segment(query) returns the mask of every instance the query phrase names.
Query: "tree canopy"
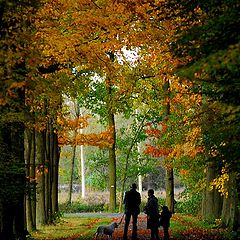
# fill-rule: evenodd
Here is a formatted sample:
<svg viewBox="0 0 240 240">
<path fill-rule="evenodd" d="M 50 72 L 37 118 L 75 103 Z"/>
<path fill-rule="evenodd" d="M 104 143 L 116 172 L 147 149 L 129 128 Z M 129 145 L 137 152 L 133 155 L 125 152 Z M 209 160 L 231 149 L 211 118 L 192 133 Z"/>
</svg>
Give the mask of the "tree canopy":
<svg viewBox="0 0 240 240">
<path fill-rule="evenodd" d="M 240 5 L 238 0 L 189 1 L 175 0 L 168 1 L 146 0 L 42 0 L 37 3 L 30 1 L 0 1 L 1 46 L 0 55 L 1 60 L 0 74 L 2 83 L 0 87 L 0 140 L 3 154 L 0 161 L 4 163 L 0 169 L 5 185 L 12 175 L 16 176 L 21 190 L 25 189 L 25 184 L 30 179 L 44 190 L 33 193 L 47 206 L 40 214 L 44 218 L 57 209 L 57 176 L 59 157 L 59 147 L 64 144 L 75 145 L 92 145 L 114 150 L 118 147 L 129 145 L 126 158 L 132 153 L 133 159 L 138 159 L 136 166 L 140 167 L 138 155 L 136 149 L 139 142 L 146 144 L 145 153 L 156 158 L 156 162 L 164 161 L 167 169 L 174 168 L 189 186 L 202 190 L 209 186 L 213 187 L 224 196 L 222 207 L 223 222 L 227 226 L 239 227 L 239 210 L 226 208 L 229 203 L 238 208 L 240 188 L 236 183 L 240 177 L 239 145 L 240 95 L 239 82 L 240 48 L 238 28 L 240 19 L 239 15 Z M 76 99 L 95 114 L 101 116 L 103 121 L 108 122 L 108 126 L 102 133 L 79 134 L 75 139 L 71 138 L 71 131 L 87 126 L 87 118 L 67 119 L 68 113 L 64 106 L 64 96 Z M 143 120 L 141 131 L 133 127 L 126 139 L 116 136 L 115 116 L 121 114 L 128 119 L 135 118 L 137 109 Z M 115 151 L 111 151 L 112 160 L 109 165 L 113 174 L 110 185 L 115 187 L 116 163 Z M 21 194 L 18 207 L 23 206 L 23 191 L 16 191 L 12 199 Z M 0 192 L 1 196 L 12 191 L 13 184 L 9 184 L 9 189 Z M 0 204 L 0 212 L 8 204 L 1 199 Z M 5 233 L 11 228 L 0 225 Z M 24 163 L 27 177 L 24 181 Z M 6 168 L 7 177 L 2 174 Z M 16 234 L 23 235 L 23 229 Z M 130 53 L 136 54 L 131 60 Z M 50 200 L 53 192 L 54 201 Z M 226 218 L 228 212 L 232 217 Z M 26 134 L 24 146 L 24 130 Z M 33 173 L 30 166 L 34 166 Z"/>
</svg>

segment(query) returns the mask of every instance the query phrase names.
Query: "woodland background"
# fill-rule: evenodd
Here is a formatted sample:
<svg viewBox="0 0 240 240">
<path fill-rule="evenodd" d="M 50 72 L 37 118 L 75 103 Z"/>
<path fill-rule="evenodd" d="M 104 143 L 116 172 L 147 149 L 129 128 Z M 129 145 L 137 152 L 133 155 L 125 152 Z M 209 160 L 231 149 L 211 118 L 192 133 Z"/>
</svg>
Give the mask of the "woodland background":
<svg viewBox="0 0 240 240">
<path fill-rule="evenodd" d="M 201 207 L 200 216 L 207 221 L 212 222 L 218 220 L 219 224 L 235 232 L 239 231 L 240 216 L 239 207 L 240 185 L 238 184 L 240 176 L 239 145 L 240 90 L 239 69 L 240 62 L 239 25 L 240 3 L 236 0 L 204 1 L 173 0 L 169 1 L 159 0 L 50 0 L 35 1 L 27 0 L 10 1 L 0 0 L 0 59 L 1 63 L 0 72 L 1 81 L 0 90 L 0 227 L 1 239 L 26 239 L 26 230 L 30 231 L 53 221 L 59 211 L 58 191 L 59 161 L 64 145 L 72 149 L 72 166 L 74 166 L 76 148 L 88 146 L 93 146 L 87 167 L 91 170 L 92 181 L 89 186 L 104 189 L 108 188 L 109 196 L 108 211 L 115 211 L 121 204 L 124 192 L 132 181 L 139 181 L 139 186 L 148 174 L 159 169 L 164 169 L 165 178 L 166 204 L 174 212 L 174 176 L 178 177 L 185 189 L 186 199 L 198 194 L 201 198 Z M 87 129 L 91 121 L 97 121 L 101 127 Z M 69 108 L 69 102 L 73 103 L 74 108 Z"/>
</svg>

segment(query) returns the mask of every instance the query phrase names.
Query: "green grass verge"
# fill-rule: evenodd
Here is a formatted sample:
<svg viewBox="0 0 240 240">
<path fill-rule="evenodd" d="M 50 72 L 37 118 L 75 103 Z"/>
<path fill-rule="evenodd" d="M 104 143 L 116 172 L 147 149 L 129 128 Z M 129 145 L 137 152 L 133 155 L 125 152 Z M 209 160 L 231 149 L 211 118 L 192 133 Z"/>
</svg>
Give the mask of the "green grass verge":
<svg viewBox="0 0 240 240">
<path fill-rule="evenodd" d="M 88 239 L 92 239 L 92 237 L 96 230 L 97 226 L 101 225 L 102 224 L 107 224 L 111 222 L 111 218 L 106 218 L 102 219 L 97 217 L 63 217 L 61 222 L 58 223 L 53 225 L 47 225 L 40 228 L 37 231 L 31 232 L 31 235 L 32 239 L 37 240 L 50 240 L 65 239 L 69 238 Z"/>
</svg>

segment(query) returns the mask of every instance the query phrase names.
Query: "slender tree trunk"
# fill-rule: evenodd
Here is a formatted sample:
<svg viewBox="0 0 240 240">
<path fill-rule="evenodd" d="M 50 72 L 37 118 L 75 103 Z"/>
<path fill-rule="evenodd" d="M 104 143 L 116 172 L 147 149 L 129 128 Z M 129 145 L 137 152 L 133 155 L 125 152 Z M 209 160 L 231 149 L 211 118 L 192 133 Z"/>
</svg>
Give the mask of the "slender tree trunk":
<svg viewBox="0 0 240 240">
<path fill-rule="evenodd" d="M 81 198 L 84 199 L 85 197 L 85 166 L 84 162 L 85 164 L 84 157 L 84 150 L 83 145 L 80 145 L 80 152 L 81 168 Z M 82 132 L 81 130 L 80 133 Z"/>
<path fill-rule="evenodd" d="M 49 122 L 48 126 L 46 130 L 45 139 L 44 137 L 45 155 L 44 173 L 45 183 L 45 204 L 46 222 L 48 223 L 52 221 L 52 217 L 51 219 L 52 214 L 51 195 L 52 174 L 52 164 L 53 166 L 52 157 L 52 131 L 51 120 L 49 120 Z"/>
<path fill-rule="evenodd" d="M 138 189 L 141 196 L 142 194 L 142 186 L 143 188 L 142 183 L 143 183 L 142 180 L 142 176 L 140 173 L 138 176 Z M 141 149 L 140 144 L 142 143 L 138 142 L 137 145 L 138 159 L 137 159 L 140 164 Z M 136 118 L 136 124 L 139 125 L 137 117 Z M 138 109 L 136 109 L 136 116 L 138 113 Z M 140 130 L 142 128 L 138 129 Z M 139 130 L 138 132 L 139 134 Z M 142 123 L 143 125 L 143 122 Z"/>
<path fill-rule="evenodd" d="M 43 225 L 47 223 L 46 214 L 45 192 L 45 142 L 44 137 L 45 139 L 45 134 L 42 132 L 36 132 L 35 136 L 36 146 L 36 177 L 37 181 L 36 208 L 36 223 L 37 227 Z"/>
<path fill-rule="evenodd" d="M 80 145 L 80 165 L 79 176 L 81 176 L 81 198 L 84 199 L 85 197 L 85 167 L 84 150 L 84 146 L 82 145 Z M 80 108 L 78 102 L 76 105 L 76 115 L 79 119 L 79 116 L 83 117 L 82 109 Z M 80 130 L 80 134 L 83 134 L 83 130 L 82 127 Z"/>
<path fill-rule="evenodd" d="M 142 183 L 143 183 L 142 179 L 142 175 L 140 173 L 138 176 L 138 189 L 141 196 L 142 194 L 142 186 L 143 188 Z M 138 156 L 138 162 L 140 162 L 141 149 L 140 148 L 140 144 L 139 142 L 137 146 Z"/>
<path fill-rule="evenodd" d="M 58 179 L 59 157 L 59 153 L 58 138 L 53 126 L 52 121 L 51 119 L 49 122 L 47 135 L 46 140 L 46 159 L 48 163 L 46 166 L 47 168 L 48 166 L 48 170 L 46 174 L 47 175 L 46 188 L 46 195 L 45 197 L 48 204 L 46 207 L 48 214 L 47 220 L 52 222 L 54 220 L 54 216 L 57 211 L 58 213 Z"/>
<path fill-rule="evenodd" d="M 31 188 L 31 197 L 32 219 L 33 221 L 32 230 L 35 230 L 36 228 L 36 166 L 35 162 L 36 158 L 36 152 L 35 135 L 35 130 L 33 130 L 32 134 L 32 138 L 31 145 L 32 143 L 30 158 L 30 163 L 31 167 L 30 170 Z"/>
<path fill-rule="evenodd" d="M 53 133 L 53 158 L 52 175 L 53 173 L 52 180 L 52 189 L 51 193 L 52 193 L 51 197 L 52 203 L 52 209 L 53 213 L 57 213 L 59 211 L 58 202 L 58 179 L 59 161 L 60 155 L 58 143 L 58 137 L 56 133 Z"/>
<path fill-rule="evenodd" d="M 31 231 L 36 229 L 36 224 L 35 220 L 36 214 L 34 214 L 35 210 L 34 205 L 34 201 L 36 200 L 35 193 L 36 195 L 35 180 L 35 148 L 34 133 L 32 130 L 26 129 L 25 132 L 25 154 L 26 172 L 27 182 L 26 197 L 25 195 L 26 201 L 26 207 L 25 205 L 26 211 L 26 219 L 27 231 Z"/>
<path fill-rule="evenodd" d="M 114 142 L 112 146 L 109 150 L 109 187 L 110 191 L 109 202 L 109 209 L 110 211 L 114 211 L 116 208 L 116 155 L 115 150 L 116 134 L 115 123 L 114 114 L 111 114 L 111 112 L 108 116 L 109 123 L 109 127 L 113 128 L 112 129 L 112 137 L 114 140 Z"/>
<path fill-rule="evenodd" d="M 130 154 L 137 141 L 139 134 L 142 131 L 144 122 L 145 122 L 145 118 L 143 118 L 140 124 L 139 123 L 138 129 L 135 135 L 133 140 L 132 140 L 131 144 L 128 149 L 126 156 L 126 160 L 124 170 L 122 174 L 122 186 L 120 198 L 119 208 L 119 212 L 123 211 L 122 210 L 123 200 L 125 188 L 125 186 L 127 178 L 128 163 L 129 163 Z M 139 191 L 141 191 L 142 187 L 139 182 Z"/>
<path fill-rule="evenodd" d="M 112 103 L 112 88 L 111 79 L 107 77 L 106 84 L 106 88 L 107 96 L 106 94 L 107 110 L 107 114 L 108 126 L 112 131 L 112 135 L 113 143 L 111 147 L 109 149 L 109 210 L 111 211 L 115 211 L 116 207 L 116 155 L 115 151 L 116 141 L 116 133 L 115 118 Z M 113 62 L 114 60 L 114 54 L 110 53 L 110 57 Z"/>
<path fill-rule="evenodd" d="M 166 204 L 168 207 L 170 211 L 174 213 L 174 179 L 173 170 L 170 166 L 170 168 L 167 167 L 166 172 L 165 184 L 166 190 Z"/>
<path fill-rule="evenodd" d="M 74 170 L 75 161 L 76 153 L 76 145 L 75 145 L 71 148 L 73 149 L 72 156 L 71 166 L 70 177 L 69 186 L 68 199 L 68 203 L 71 204 L 72 200 L 72 188 L 73 184 Z M 76 137 L 76 132 L 74 136 Z"/>
<path fill-rule="evenodd" d="M 173 169 L 171 166 L 171 164 L 169 164 L 166 168 L 165 189 L 166 187 L 166 204 L 168 207 L 170 211 L 174 213 L 174 178 Z M 169 81 L 166 75 L 165 80 L 165 82 L 163 86 L 163 88 L 165 96 L 165 100 L 166 102 L 164 108 L 165 106 L 164 112 L 163 121 L 167 122 L 170 114 L 170 105 L 169 101 L 170 89 L 170 85 Z"/>
</svg>

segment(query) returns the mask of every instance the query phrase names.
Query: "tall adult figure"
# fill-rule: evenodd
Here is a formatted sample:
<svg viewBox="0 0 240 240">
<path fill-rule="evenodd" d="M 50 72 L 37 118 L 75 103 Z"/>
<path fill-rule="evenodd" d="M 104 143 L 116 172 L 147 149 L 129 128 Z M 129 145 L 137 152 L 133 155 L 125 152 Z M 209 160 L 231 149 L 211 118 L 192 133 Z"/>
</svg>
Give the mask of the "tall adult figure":
<svg viewBox="0 0 240 240">
<path fill-rule="evenodd" d="M 151 240 L 155 239 L 160 240 L 158 231 L 159 223 L 159 210 L 158 199 L 155 197 L 153 189 L 149 189 L 148 192 L 148 200 L 146 206 L 144 207 L 144 211 L 147 215 L 147 228 L 151 230 Z"/>
<path fill-rule="evenodd" d="M 123 240 L 127 240 L 127 237 L 128 229 L 131 217 L 132 217 L 132 222 L 133 226 L 132 233 L 132 239 L 137 239 L 137 219 L 140 212 L 141 196 L 139 192 L 137 190 L 137 185 L 134 183 L 133 183 L 130 190 L 126 192 L 125 193 L 124 199 L 125 213 L 125 220 L 124 231 Z"/>
</svg>

